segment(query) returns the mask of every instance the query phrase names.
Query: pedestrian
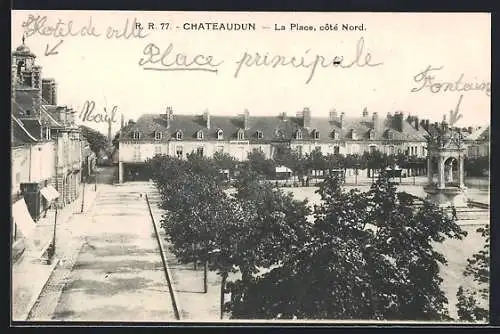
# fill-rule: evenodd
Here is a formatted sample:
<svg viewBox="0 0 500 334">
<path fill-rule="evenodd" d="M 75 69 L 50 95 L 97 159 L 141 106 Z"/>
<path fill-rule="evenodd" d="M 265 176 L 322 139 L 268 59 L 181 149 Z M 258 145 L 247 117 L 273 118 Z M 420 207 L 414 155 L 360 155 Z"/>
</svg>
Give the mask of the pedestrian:
<svg viewBox="0 0 500 334">
<path fill-rule="evenodd" d="M 453 205 L 452 207 L 452 219 L 456 220 L 458 219 L 457 216 L 457 212 L 455 207 Z"/>
</svg>

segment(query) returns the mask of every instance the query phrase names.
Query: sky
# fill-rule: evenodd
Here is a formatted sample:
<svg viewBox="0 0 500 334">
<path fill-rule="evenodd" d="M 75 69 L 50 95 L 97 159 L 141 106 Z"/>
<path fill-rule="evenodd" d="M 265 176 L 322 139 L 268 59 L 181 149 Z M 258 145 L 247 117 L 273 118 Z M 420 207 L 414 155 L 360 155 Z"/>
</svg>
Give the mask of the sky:
<svg viewBox="0 0 500 334">
<path fill-rule="evenodd" d="M 283 112 L 292 115 L 308 106 L 313 116 L 327 117 L 331 110 L 343 111 L 348 116 L 360 116 L 363 109 L 383 115 L 399 111 L 440 122 L 453 109 L 461 116 L 455 126 L 482 126 L 490 123 L 490 99 L 488 87 L 491 80 L 491 22 L 489 13 L 291 13 L 223 12 L 45 11 L 12 11 L 12 50 L 21 44 L 22 36 L 26 32 L 25 44 L 37 55 L 37 63 L 42 66 L 42 76 L 56 79 L 58 86 L 58 104 L 72 106 L 79 115 L 86 101 L 95 101 L 94 114 L 116 107 L 117 115 L 112 131 L 118 131 L 121 117 L 134 120 L 146 113 L 164 113 L 169 105 L 176 114 L 200 114 L 206 110 L 215 115 L 238 115 L 247 109 L 251 115 L 277 115 Z M 214 23 L 255 23 L 255 31 L 228 31 L 188 30 L 183 27 L 206 22 Z M 135 20 L 145 28 L 134 32 L 144 37 L 106 38 L 107 29 L 123 30 L 128 19 L 129 29 Z M 288 60 L 288 65 L 255 66 L 256 54 L 268 54 L 268 60 L 281 56 Z M 66 26 L 71 22 L 73 35 L 59 36 L 49 30 L 59 21 Z M 80 119 L 77 121 L 105 133 L 108 125 Z M 198 63 L 212 57 L 211 65 L 185 66 L 182 60 L 192 62 L 198 54 Z M 145 71 L 144 67 L 192 69 L 196 70 Z M 82 36 L 82 27 L 94 26 L 95 36 Z M 363 25 L 362 31 L 342 31 L 343 24 L 354 26 Z M 310 26 L 316 30 L 291 30 L 291 24 Z M 453 89 L 460 78 L 460 90 L 466 84 L 470 89 L 461 92 Z M 147 55 L 148 45 L 160 54 L 152 57 Z M 161 54 L 170 50 L 162 65 L 159 61 Z M 321 30 L 327 24 L 331 27 L 337 26 L 339 30 Z M 154 23 L 155 29 L 146 29 L 148 22 Z M 296 57 L 295 67 L 290 64 L 290 57 Z M 169 66 L 177 58 L 181 65 Z M 235 74 L 243 58 L 243 62 L 236 78 Z M 332 65 L 333 58 L 341 62 Z M 359 62 L 349 67 L 357 58 Z M 422 74 L 430 66 L 432 70 Z"/>
</svg>

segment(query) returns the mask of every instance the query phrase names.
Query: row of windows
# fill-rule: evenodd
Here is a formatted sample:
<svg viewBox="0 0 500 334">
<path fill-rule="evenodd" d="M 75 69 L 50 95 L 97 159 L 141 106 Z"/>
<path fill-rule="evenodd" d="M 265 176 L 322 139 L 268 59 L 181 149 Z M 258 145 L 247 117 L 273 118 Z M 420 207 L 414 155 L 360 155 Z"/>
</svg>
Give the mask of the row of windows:
<svg viewBox="0 0 500 334">
<path fill-rule="evenodd" d="M 238 140 L 245 140 L 245 134 L 244 130 L 240 129 L 237 133 Z M 316 140 L 320 139 L 320 132 L 317 130 L 312 130 L 312 138 Z M 183 132 L 179 129 L 175 134 L 175 138 L 178 140 L 183 140 Z M 294 137 L 298 140 L 303 140 L 303 135 L 301 130 L 297 130 Z M 216 133 L 218 140 L 224 140 L 223 130 L 219 129 Z M 161 140 L 163 137 L 163 133 L 156 131 L 154 135 L 155 140 Z M 284 134 L 281 130 L 277 129 L 275 132 L 275 136 L 279 138 L 284 138 Z M 196 135 L 199 140 L 204 140 L 204 132 L 201 130 L 199 130 Z M 333 131 L 331 134 L 332 138 L 338 140 L 341 134 L 337 131 Z M 133 139 L 140 139 L 141 135 L 139 131 L 133 131 Z M 264 137 L 262 131 L 258 130 L 256 134 L 257 139 L 263 139 Z M 351 139 L 358 139 L 356 132 L 353 130 L 351 130 L 350 135 Z M 370 130 L 369 135 L 369 139 L 374 139 L 375 134 L 373 130 Z M 392 139 L 392 133 L 388 132 L 389 139 Z"/>
</svg>

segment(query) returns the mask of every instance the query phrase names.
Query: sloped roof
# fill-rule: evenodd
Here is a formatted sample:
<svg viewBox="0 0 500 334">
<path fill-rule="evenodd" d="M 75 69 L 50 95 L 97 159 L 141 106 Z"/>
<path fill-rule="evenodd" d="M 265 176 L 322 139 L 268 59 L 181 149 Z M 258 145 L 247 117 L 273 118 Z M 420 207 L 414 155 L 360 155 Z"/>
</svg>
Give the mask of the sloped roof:
<svg viewBox="0 0 500 334">
<path fill-rule="evenodd" d="M 30 134 L 30 133 L 26 128 L 22 122 L 18 119 L 16 117 L 12 116 L 12 126 L 11 130 L 13 133 L 13 139 L 12 146 L 15 147 L 23 145 L 37 142 L 37 138 Z"/>
<path fill-rule="evenodd" d="M 425 141 L 426 131 L 420 126 L 418 130 L 401 116 L 402 132 L 395 124 L 394 118 L 380 119 L 378 126 L 374 125 L 371 116 L 365 117 L 344 117 L 342 132 L 339 120 L 330 121 L 329 118 L 311 117 L 310 127 L 304 129 L 302 118 L 296 117 L 268 116 L 250 116 L 248 118 L 249 129 L 244 130 L 246 139 L 252 142 L 265 142 L 283 140 L 293 140 L 298 130 L 302 131 L 302 140 L 314 140 L 314 131 L 319 131 L 319 142 L 329 142 L 333 140 L 333 132 L 338 131 L 340 140 L 351 140 L 351 130 L 355 131 L 358 140 L 367 140 L 372 127 L 375 127 L 373 140 L 381 140 L 390 139 L 388 132 L 392 133 L 392 140 L 413 141 Z M 226 116 L 210 115 L 211 127 L 207 130 L 206 123 L 201 115 L 174 115 L 170 122 L 170 127 L 167 127 L 167 116 L 163 114 L 144 114 L 134 123 L 129 124 L 122 129 L 120 140 L 133 140 L 133 131 L 139 131 L 141 136 L 139 141 L 148 141 L 153 140 L 156 132 L 161 132 L 164 140 L 169 140 L 174 138 L 177 131 L 183 131 L 183 140 L 197 140 L 197 131 L 203 131 L 205 140 L 217 140 L 217 130 L 222 129 L 224 140 L 236 140 L 238 131 L 243 128 L 243 116 Z M 260 140 L 257 135 L 258 130 L 264 136 Z"/>
</svg>

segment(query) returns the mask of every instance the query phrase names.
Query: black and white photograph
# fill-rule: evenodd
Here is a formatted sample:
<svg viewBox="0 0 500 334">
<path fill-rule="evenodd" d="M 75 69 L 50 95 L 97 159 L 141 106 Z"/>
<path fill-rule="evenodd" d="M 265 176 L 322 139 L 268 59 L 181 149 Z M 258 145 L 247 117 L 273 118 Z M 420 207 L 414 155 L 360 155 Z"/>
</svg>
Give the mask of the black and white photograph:
<svg viewBox="0 0 500 334">
<path fill-rule="evenodd" d="M 11 11 L 11 322 L 71 322 L 240 323 L 266 322 L 340 324 L 487 324 L 490 320 L 490 144 L 491 17 L 489 13 L 258 12 L 100 11 Z"/>
</svg>

